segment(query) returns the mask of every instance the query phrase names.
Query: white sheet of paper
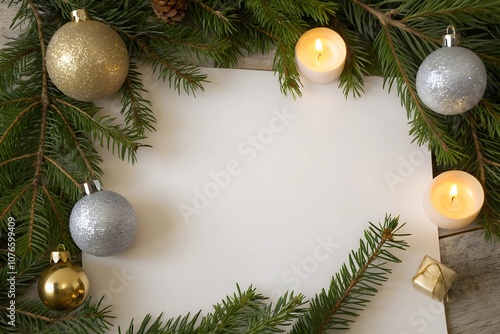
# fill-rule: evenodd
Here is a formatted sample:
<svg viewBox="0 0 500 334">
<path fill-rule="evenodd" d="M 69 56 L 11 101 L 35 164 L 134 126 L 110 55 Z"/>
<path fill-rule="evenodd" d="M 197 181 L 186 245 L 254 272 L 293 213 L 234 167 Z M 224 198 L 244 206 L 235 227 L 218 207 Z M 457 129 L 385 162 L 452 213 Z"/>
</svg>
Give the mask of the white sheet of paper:
<svg viewBox="0 0 500 334">
<path fill-rule="evenodd" d="M 369 221 L 374 223 L 383 222 L 386 213 L 399 217 L 406 225 L 401 232 L 413 234 L 405 239 L 411 244 L 407 252 L 393 251 L 404 263 L 391 265 L 394 273 L 350 329 L 354 333 L 410 334 L 423 332 L 438 334 L 446 333 L 444 306 L 412 288 L 411 280 L 425 254 L 439 259 L 437 228 L 428 221 L 422 210 L 422 195 L 432 176 L 430 154 L 411 142 L 406 114 L 396 94 L 383 90 L 381 78 L 367 78 L 364 96 L 358 99 L 345 99 L 337 83 L 304 86 L 302 99 L 294 100 L 281 94 L 276 77 L 270 72 L 239 70 L 203 69 L 211 82 L 194 97 L 173 91 L 149 75 L 144 76 L 157 119 L 156 132 L 151 133 L 147 141 L 154 148 L 140 148 L 135 166 L 124 162 L 103 151 L 104 188 L 120 193 L 131 202 L 137 212 L 138 230 L 131 247 L 118 255 L 101 258 L 84 254 L 84 267 L 90 278 L 92 298 L 104 297 L 104 304 L 113 304 L 114 324 L 126 327 L 133 317 L 137 323 L 149 312 L 155 317 L 163 311 L 165 319 L 203 310 L 203 315 L 213 310 L 211 306 L 235 291 L 237 282 L 243 290 L 252 284 L 261 293 L 274 298 L 287 290 L 301 292 L 310 297 L 329 285 L 331 277 L 347 259 L 350 251 L 357 248 Z M 115 110 L 116 105 L 109 101 L 104 106 Z"/>
</svg>

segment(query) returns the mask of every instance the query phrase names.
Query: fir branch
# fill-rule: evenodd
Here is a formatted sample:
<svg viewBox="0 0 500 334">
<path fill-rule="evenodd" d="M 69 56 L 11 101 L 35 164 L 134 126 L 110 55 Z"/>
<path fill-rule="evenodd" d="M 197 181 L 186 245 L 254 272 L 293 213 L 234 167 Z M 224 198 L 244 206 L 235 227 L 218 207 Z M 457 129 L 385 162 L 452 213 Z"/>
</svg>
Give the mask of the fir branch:
<svg viewBox="0 0 500 334">
<path fill-rule="evenodd" d="M 402 261 L 389 251 L 393 249 L 406 250 L 409 246 L 406 241 L 398 238 L 409 235 L 398 233 L 404 225 L 399 225 L 399 217 L 386 216 L 383 224 L 375 225 L 371 223 L 369 228 L 364 233 L 364 240 L 360 240 L 360 248 L 349 255 L 349 265 L 344 264 L 338 273 L 333 275 L 328 291 L 324 290 L 309 302 L 307 310 L 304 306 L 303 295 L 294 296 L 293 293 L 286 293 L 278 299 L 275 305 L 266 303 L 267 298 L 257 293 L 253 286 L 243 291 L 237 285 L 237 292 L 214 306 L 214 311 L 199 319 L 200 311 L 191 318 L 189 314 L 183 317 L 171 318 L 163 325 L 160 315 L 150 326 L 151 316 L 147 314 L 136 333 L 133 319 L 125 334 L 138 334 L 193 333 L 200 334 L 223 333 L 246 333 L 250 334 L 275 333 L 284 333 L 292 321 L 296 321 L 290 334 L 301 334 L 324 333 L 331 329 L 347 329 L 353 318 L 365 307 L 371 297 L 377 293 L 377 287 L 387 281 L 392 270 L 388 264 Z"/>
<path fill-rule="evenodd" d="M 237 284 L 237 292 L 232 297 L 228 296 L 225 300 L 214 306 L 214 312 L 209 314 L 203 318 L 197 332 L 201 334 L 203 333 L 226 332 L 261 333 L 278 332 L 284 332 L 284 326 L 289 325 L 292 320 L 297 318 L 302 313 L 303 295 L 294 296 L 293 293 L 287 293 L 279 298 L 274 306 L 272 303 L 266 304 L 267 297 L 257 293 L 254 287 L 250 287 L 243 293 Z"/>
<path fill-rule="evenodd" d="M 453 118 L 457 124 L 453 129 L 455 137 L 458 143 L 465 148 L 464 153 L 466 154 L 465 158 L 461 160 L 459 164 L 453 167 L 467 172 L 475 176 L 481 184 L 484 191 L 485 198 L 482 211 L 476 221 L 478 225 L 483 227 L 484 236 L 488 240 L 500 240 L 500 194 L 498 190 L 500 186 L 500 179 L 498 176 L 500 172 L 500 164 L 498 160 L 500 149 L 500 136 L 494 128 L 488 130 L 488 125 L 491 120 L 484 106 L 490 107 L 492 112 L 498 112 L 500 110 L 497 105 L 488 104 L 483 101 L 476 109 L 465 115 L 458 115 Z M 481 119 L 480 123 L 476 118 Z"/>
<path fill-rule="evenodd" d="M 26 40 L 21 39 L 15 40 L 7 44 L 7 47 L 4 48 L 0 56 L 0 87 L 1 91 L 10 91 L 18 80 L 27 64 L 32 59 L 29 59 L 33 54 L 39 50 L 38 47 L 33 47 L 33 43 L 26 43 Z"/>
<path fill-rule="evenodd" d="M 244 327 L 249 317 L 262 308 L 265 297 L 256 293 L 256 291 L 253 287 L 249 287 L 246 291 L 242 291 L 237 284 L 237 291 L 231 296 L 227 296 L 225 300 L 213 306 L 214 311 L 206 315 L 201 321 L 197 331 L 200 333 L 212 333 L 228 331 L 230 332 Z"/>
<path fill-rule="evenodd" d="M 49 162 L 54 167 L 59 171 L 68 179 L 77 187 L 81 186 L 80 185 L 80 183 L 72 177 L 72 175 L 68 172 L 58 163 L 50 157 L 49 156 L 45 156 L 45 160 Z"/>
<path fill-rule="evenodd" d="M 32 158 L 36 156 L 36 153 L 28 153 L 30 154 L 25 154 L 20 156 L 14 157 L 10 159 L 5 160 L 1 162 L 0 163 L 0 167 L 1 167 L 8 164 L 13 163 L 13 162 L 25 159 Z"/>
<path fill-rule="evenodd" d="M 110 326 L 109 319 L 113 318 L 110 314 L 109 307 L 101 307 L 100 302 L 94 305 L 90 297 L 80 308 L 75 311 L 69 312 L 59 312 L 50 310 L 39 302 L 25 301 L 16 303 L 16 326 L 8 326 L 6 321 L 1 323 L 0 328 L 7 333 L 32 333 L 32 328 L 36 328 L 36 332 L 45 334 L 56 333 L 93 333 L 104 334 L 109 330 Z M 2 318 L 7 314 L 5 306 L 0 306 L 2 313 L 0 316 Z"/>
<path fill-rule="evenodd" d="M 47 203 L 51 211 L 47 210 L 47 216 L 53 219 L 50 220 L 56 223 L 57 228 L 53 228 L 53 240 L 50 244 L 64 244 L 67 250 L 71 252 L 76 252 L 77 248 L 73 246 L 73 242 L 66 219 L 70 214 L 71 208 L 66 202 L 62 202 L 55 194 L 51 193 L 49 189 L 43 184 L 42 189 L 45 195 Z"/>
<path fill-rule="evenodd" d="M 394 9 L 386 11 L 382 11 L 375 8 L 359 0 L 350 0 L 355 4 L 362 8 L 377 18 L 380 22 L 382 26 L 392 26 L 401 29 L 419 37 L 426 40 L 439 43 L 441 39 L 437 39 L 422 33 L 405 24 L 399 20 L 396 20 L 392 18 L 396 11 Z"/>
<path fill-rule="evenodd" d="M 291 93 L 294 98 L 301 95 L 300 88 L 301 86 L 300 77 L 295 64 L 294 46 L 301 34 L 306 30 L 307 26 L 306 22 L 302 18 L 303 15 L 311 15 L 313 11 L 317 12 L 314 17 L 318 18 L 325 17 L 334 12 L 335 6 L 324 7 L 324 4 L 320 4 L 318 8 L 312 8 L 299 10 L 297 7 L 278 0 L 273 1 L 251 0 L 246 0 L 245 5 L 254 21 L 254 25 L 259 27 L 264 31 L 266 35 L 273 38 L 276 44 L 276 51 L 273 64 L 273 71 L 278 74 L 282 94 Z M 323 14 L 318 14 L 326 10 Z M 294 16 L 294 20 L 290 19 Z"/>
<path fill-rule="evenodd" d="M 8 215 L 10 215 L 11 211 L 18 203 L 29 189 L 32 187 L 29 183 L 28 185 L 24 185 L 11 190 L 12 191 L 8 194 L 4 194 L 0 199 L 0 207 L 3 207 L 4 209 L 0 214 L 0 220 L 1 220 Z M 15 196 L 11 198 L 12 195 Z"/>
<path fill-rule="evenodd" d="M 114 153 L 117 149 L 118 156 L 123 160 L 127 157 L 133 164 L 136 160 L 135 150 L 139 146 L 138 141 L 144 138 L 132 129 L 126 130 L 117 125 L 112 125 L 115 119 L 107 116 L 95 119 L 90 115 L 97 112 L 98 108 L 92 105 L 86 104 L 79 104 L 75 102 L 70 102 L 58 97 L 53 97 L 52 101 L 61 111 L 66 117 L 70 117 L 72 122 L 78 127 L 86 130 L 85 132 L 91 134 L 94 140 L 98 142 L 102 147 L 106 141 L 106 147 Z"/>
<path fill-rule="evenodd" d="M 22 196 L 17 196 L 17 189 L 6 195 L 6 201 L 9 201 L 12 206 L 10 211 L 11 216 L 16 217 L 16 255 L 40 254 L 44 253 L 49 245 L 50 233 L 50 223 L 44 213 L 44 204 L 39 186 L 36 184 L 30 183 L 23 188 L 20 188 L 22 192 Z M 16 196 L 14 201 L 11 196 Z"/>
<path fill-rule="evenodd" d="M 454 24 L 481 27 L 488 23 L 497 24 L 500 13 L 500 1 L 496 0 L 463 0 L 459 1 L 455 0 L 445 0 L 441 1 L 409 1 L 405 3 L 400 7 L 401 11 L 405 16 L 402 22 L 408 22 L 425 19 L 436 19 L 442 21 L 454 22 Z"/>
<path fill-rule="evenodd" d="M 250 28 L 274 43 L 276 47 L 273 63 L 273 71 L 278 74 L 281 92 L 285 95 L 291 93 L 293 98 L 300 97 L 301 93 L 300 89 L 302 85 L 300 81 L 300 76 L 296 67 L 295 62 L 294 46 L 300 35 L 295 28 L 292 32 L 282 25 L 283 23 L 279 12 L 268 4 L 263 8 L 257 0 L 255 3 L 250 3 L 248 17 L 243 22 L 245 26 Z M 276 22 L 267 18 L 263 21 L 262 16 L 265 17 L 266 10 L 272 12 L 272 17 Z M 247 46 L 247 51 L 252 52 L 250 46 Z M 267 45 L 263 38 L 263 46 Z"/>
<path fill-rule="evenodd" d="M 156 121 L 156 120 L 151 109 L 151 102 L 143 98 L 141 94 L 147 93 L 139 77 L 139 73 L 134 63 L 131 63 L 129 67 L 129 73 L 120 91 L 122 95 L 122 105 L 121 114 L 125 116 L 125 124 L 130 127 L 131 127 L 142 136 L 145 134 L 145 131 L 154 131 L 155 129 L 153 125 Z"/>
<path fill-rule="evenodd" d="M 156 53 L 151 47 L 144 44 L 143 42 L 133 38 L 139 46 L 140 45 L 145 56 L 143 59 L 144 63 L 150 65 L 153 69 L 154 72 L 158 72 L 159 79 L 165 82 L 168 78 L 169 87 L 176 89 L 180 93 L 181 85 L 187 94 L 195 94 L 196 90 L 204 90 L 202 83 L 207 81 L 207 76 L 199 73 L 199 69 L 193 65 L 185 64 L 181 61 L 172 59 L 172 54 L 160 56 L 159 52 L 164 51 L 158 49 Z"/>
<path fill-rule="evenodd" d="M 415 107 L 421 117 L 427 125 L 428 130 L 432 132 L 432 138 L 437 142 L 444 152 L 451 153 L 447 143 L 443 138 L 443 134 L 438 132 L 436 124 L 427 116 L 414 88 L 414 84 L 407 72 L 408 64 L 403 64 L 400 53 L 392 37 L 390 26 L 400 29 L 423 39 L 438 43 L 436 39 L 426 35 L 392 18 L 393 10 L 386 11 L 382 11 L 368 5 L 358 0 L 350 0 L 355 4 L 359 6 L 377 18 L 382 26 L 382 30 L 379 34 L 378 39 L 385 38 L 384 44 L 380 44 L 375 43 L 375 46 L 379 45 L 378 49 L 381 60 L 385 60 L 382 64 L 383 75 L 389 82 L 389 91 L 393 81 L 400 77 L 403 82 L 398 85 L 398 93 L 404 99 L 405 92 L 410 95 L 403 102 L 408 113 Z M 390 50 L 390 55 L 382 56 L 382 50 Z M 392 70 L 384 69 L 384 62 L 386 67 L 393 66 Z M 389 65 L 392 61 L 393 65 Z"/>
<path fill-rule="evenodd" d="M 476 126 L 473 113 L 469 113 L 468 117 L 468 121 L 470 128 L 472 138 L 474 145 L 476 159 L 476 163 L 478 167 L 479 171 L 479 180 L 483 187 L 484 188 L 486 182 L 486 178 L 484 165 L 485 163 L 481 145 L 477 133 Z"/>
<path fill-rule="evenodd" d="M 42 80 L 41 103 L 41 110 L 42 118 L 41 116 L 40 136 L 36 162 L 33 182 L 37 184 L 41 182 L 41 177 L 44 160 L 44 151 L 46 132 L 47 115 L 50 102 L 48 91 L 48 74 L 45 61 L 46 51 L 45 37 L 42 29 L 43 19 L 31 0 L 27 0 L 32 11 L 36 21 L 42 59 Z M 34 220 L 34 202 L 33 200 L 32 213 L 33 211 L 32 218 Z M 36 184 L 34 193 L 37 193 Z M 29 223 L 32 224 L 33 220 Z"/>
<path fill-rule="evenodd" d="M 177 29 L 172 29 L 168 32 L 175 30 L 172 37 L 169 33 L 166 37 L 164 30 L 157 33 L 148 33 L 148 45 L 156 44 L 160 44 L 165 51 L 169 50 L 175 54 L 180 53 L 184 55 L 186 60 L 190 58 L 199 63 L 210 61 L 214 61 L 215 63 L 236 64 L 236 59 L 230 43 L 236 39 L 224 36 L 218 37 L 213 37 L 209 31 L 204 31 L 193 28 L 187 29 L 181 27 Z"/>
<path fill-rule="evenodd" d="M 27 102 L 32 101 L 38 99 L 38 97 L 27 97 L 23 98 L 20 98 L 12 100 L 8 100 L 8 99 L 1 101 L 0 102 L 0 106 L 13 105 L 23 102 Z"/>
<path fill-rule="evenodd" d="M 246 8 L 252 13 L 255 21 L 267 31 L 271 31 L 275 36 L 279 37 L 283 44 L 290 45 L 294 45 L 300 36 L 305 31 L 306 27 L 305 22 L 299 19 L 298 22 L 293 22 L 285 13 L 288 6 L 288 3 L 279 7 L 278 0 L 273 1 L 257 0 L 249 0 L 245 1 Z"/>
<path fill-rule="evenodd" d="M 38 190 L 38 184 L 34 182 L 33 187 L 33 192 L 31 200 L 30 215 L 28 225 L 28 230 L 25 236 L 27 236 L 27 245 L 23 247 L 28 252 L 32 251 L 32 250 L 36 249 L 36 247 L 33 243 L 33 234 L 35 222 L 36 209 Z"/>
<path fill-rule="evenodd" d="M 380 21 L 376 17 L 366 10 L 355 3 L 351 0 L 338 0 L 339 10 L 336 19 L 343 17 L 351 25 L 353 30 L 359 32 L 362 36 L 368 40 L 373 40 L 379 31 L 381 27 Z"/>
<path fill-rule="evenodd" d="M 164 323 L 159 315 L 151 325 L 150 322 L 152 318 L 149 314 L 143 319 L 139 328 L 135 330 L 134 319 L 130 323 L 124 334 L 140 334 L 191 333 L 200 334 L 223 333 L 244 333 L 253 334 L 276 333 L 284 333 L 291 322 L 303 313 L 303 295 L 294 296 L 293 293 L 286 293 L 274 304 L 266 303 L 267 297 L 257 293 L 255 288 L 251 287 L 243 292 L 237 284 L 237 292 L 215 305 L 213 312 L 201 317 L 199 312 L 192 317 L 188 315 L 170 319 Z M 122 333 L 121 327 L 118 333 Z"/>
<path fill-rule="evenodd" d="M 292 324 L 292 321 L 300 317 L 305 310 L 301 307 L 304 304 L 302 295 L 296 296 L 288 292 L 279 298 L 275 305 L 270 304 L 263 307 L 260 312 L 256 312 L 254 316 L 247 321 L 247 325 L 245 329 L 245 333 L 285 333 L 286 328 Z"/>
<path fill-rule="evenodd" d="M 384 82 L 389 84 L 389 91 L 395 81 L 397 85 L 397 89 L 403 105 L 407 111 L 408 118 L 413 118 L 411 133 L 419 145 L 429 141 L 430 148 L 435 150 L 439 163 L 457 163 L 461 156 L 452 142 L 447 138 L 443 128 L 443 122 L 429 112 L 423 105 L 417 95 L 415 87 L 415 58 L 422 60 L 428 52 L 430 45 L 416 49 L 413 45 L 419 45 L 414 36 L 422 40 L 421 45 L 425 45 L 424 42 L 437 42 L 437 40 L 391 17 L 400 10 L 395 8 L 383 11 L 358 0 L 350 0 L 355 4 L 379 20 L 381 28 L 373 43 L 380 62 Z M 399 32 L 398 39 L 394 41 L 397 32 Z M 408 53 L 409 48 L 413 50 L 413 54 Z"/>
<path fill-rule="evenodd" d="M 479 119 L 479 125 L 484 129 L 486 129 L 488 137 L 500 137 L 500 104 L 496 104 L 488 100 L 483 98 L 479 103 L 476 109 L 475 115 L 477 115 Z"/>
<path fill-rule="evenodd" d="M 437 158 L 441 162 L 448 161 L 456 164 L 459 154 L 453 148 L 453 143 L 445 139 L 446 135 L 435 114 L 429 112 L 423 105 L 417 95 L 413 78 L 410 78 L 409 69 L 412 63 L 411 59 L 404 63 L 402 57 L 407 50 L 397 49 L 396 44 L 393 38 L 393 31 L 388 27 L 384 26 L 376 40 L 374 46 L 378 53 L 384 78 L 384 82 L 389 82 L 389 91 L 396 80 L 398 93 L 406 110 L 409 118 L 413 116 L 416 120 L 420 119 L 425 123 L 425 128 L 421 127 L 420 122 L 414 122 L 410 134 L 415 135 L 418 143 L 422 144 L 426 141 L 430 142 L 431 148 L 438 150 Z M 420 129 L 415 127 L 420 125 Z"/>
<path fill-rule="evenodd" d="M 1 137 L 0 138 L 0 145 L 3 143 L 9 134 L 25 115 L 36 107 L 40 105 L 40 101 L 35 101 L 22 110 L 16 118 L 3 133 Z"/>
<path fill-rule="evenodd" d="M 96 175 L 100 174 L 100 169 L 96 166 L 92 164 L 90 160 L 85 153 L 79 142 L 78 138 L 73 128 L 66 117 L 56 105 L 51 104 L 51 108 L 53 108 L 57 113 L 62 120 L 64 124 L 69 132 L 74 143 L 74 146 L 79 154 L 83 160 L 88 171 L 88 175 L 89 179 L 95 179 Z M 71 176 L 70 179 L 74 179 Z"/>
<path fill-rule="evenodd" d="M 46 253 L 42 254 L 27 254 L 23 256 L 16 256 L 16 272 L 15 276 L 16 288 L 16 299 L 19 300 L 21 296 L 25 293 L 27 288 L 37 279 L 40 273 L 49 263 L 46 257 Z M 1 290 L 0 298 L 1 304 L 8 304 L 9 302 L 8 298 L 9 282 L 6 280 L 12 275 L 8 266 L 3 266 L 0 270 L 0 292 Z M 7 252 L 5 251 L 5 257 Z M 5 264 L 7 261 L 5 258 Z"/>
<path fill-rule="evenodd" d="M 486 190 L 490 197 L 487 200 L 489 205 L 485 204 L 479 215 L 476 219 L 477 225 L 481 226 L 484 234 L 485 239 L 496 242 L 500 242 L 500 224 L 498 223 L 500 220 L 500 199 L 496 191 L 498 188 L 487 187 Z M 496 167 L 496 171 L 491 170 L 492 174 L 498 174 L 500 168 Z"/>
<path fill-rule="evenodd" d="M 360 240 L 360 245 L 358 250 L 351 253 L 349 257 L 348 265 L 344 264 L 338 273 L 333 276 L 328 290 L 324 289 L 311 300 L 307 313 L 299 319 L 292 329 L 291 334 L 301 334 L 324 333 L 330 330 L 339 329 L 348 329 L 349 325 L 370 300 L 369 297 L 374 296 L 377 291 L 377 286 L 388 280 L 388 276 L 392 271 L 387 263 L 401 263 L 400 259 L 390 253 L 388 249 L 404 250 L 410 246 L 403 240 L 396 239 L 409 234 L 397 234 L 404 225 L 399 225 L 399 217 L 386 216 L 384 223 L 377 226 L 371 223 L 369 228 L 364 233 L 365 240 Z"/>
<path fill-rule="evenodd" d="M 195 333 L 194 328 L 199 316 L 199 312 L 191 318 L 189 314 L 184 317 L 179 317 L 175 319 L 170 319 L 164 324 L 162 320 L 162 314 L 156 318 L 154 322 L 151 325 L 150 322 L 153 317 L 149 314 L 143 319 L 139 327 L 136 332 L 135 329 L 134 320 L 131 321 L 127 329 L 123 334 L 169 334 L 180 333 L 184 334 L 191 333 Z M 119 334 L 123 333 L 119 326 L 118 330 Z"/>
<path fill-rule="evenodd" d="M 278 74 L 281 90 L 284 95 L 287 95 L 287 93 L 291 93 L 293 98 L 300 97 L 301 93 L 300 89 L 302 86 L 299 74 L 295 64 L 294 49 L 290 46 L 278 41 L 275 55 L 273 63 L 273 71 Z"/>
<path fill-rule="evenodd" d="M 350 27 L 347 21 L 336 18 L 333 21 L 333 29 L 339 33 L 346 43 L 347 53 L 345 65 L 340 77 L 339 78 L 339 87 L 343 89 L 343 93 L 347 98 L 350 93 L 355 98 L 360 97 L 364 91 L 363 89 L 365 76 L 378 74 L 372 69 L 369 68 L 376 62 L 372 54 L 373 52 L 368 44 L 359 33 Z"/>
<path fill-rule="evenodd" d="M 192 0 L 190 1 L 196 5 L 194 7 L 190 7 L 190 12 L 189 17 L 191 20 L 195 20 L 195 24 L 199 24 L 204 32 L 213 32 L 219 36 L 230 35 L 237 32 L 235 21 L 237 17 L 236 12 L 238 8 L 235 4 L 218 2 L 219 7 L 217 8 L 211 4 L 197 0 Z"/>
<path fill-rule="evenodd" d="M 251 12 L 244 11 L 240 16 L 238 30 L 241 34 L 236 35 L 237 38 L 231 38 L 232 45 L 238 50 L 244 50 L 248 56 L 257 55 L 270 55 L 271 51 L 275 51 L 276 40 L 273 32 L 268 32 L 256 23 Z M 239 52 L 237 57 L 241 56 L 241 52 Z M 238 65 L 236 61 L 235 66 Z"/>
</svg>

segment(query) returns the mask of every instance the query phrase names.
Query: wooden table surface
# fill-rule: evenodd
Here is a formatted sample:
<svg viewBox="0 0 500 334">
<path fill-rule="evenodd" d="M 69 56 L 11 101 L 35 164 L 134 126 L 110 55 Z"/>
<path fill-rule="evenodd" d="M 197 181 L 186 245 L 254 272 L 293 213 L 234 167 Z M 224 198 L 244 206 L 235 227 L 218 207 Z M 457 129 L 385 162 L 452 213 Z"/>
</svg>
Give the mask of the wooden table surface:
<svg viewBox="0 0 500 334">
<path fill-rule="evenodd" d="M 445 304 L 448 329 L 448 334 L 500 334 L 500 243 L 485 242 L 481 230 L 473 225 L 458 231 L 454 230 L 440 230 L 440 240 L 441 262 L 445 264 L 457 272 L 458 276 L 449 293 L 449 302 Z M 9 28 L 12 19 L 16 12 L 16 8 L 9 8 L 4 4 L 0 4 L 0 48 L 8 41 L 8 37 L 13 37 L 18 34 Z M 245 58 L 239 63 L 238 68 L 264 70 L 271 70 L 273 55 Z M 422 328 L 416 328 L 416 332 L 421 332 Z M 429 321 L 432 321 L 432 315 L 429 315 Z"/>
</svg>

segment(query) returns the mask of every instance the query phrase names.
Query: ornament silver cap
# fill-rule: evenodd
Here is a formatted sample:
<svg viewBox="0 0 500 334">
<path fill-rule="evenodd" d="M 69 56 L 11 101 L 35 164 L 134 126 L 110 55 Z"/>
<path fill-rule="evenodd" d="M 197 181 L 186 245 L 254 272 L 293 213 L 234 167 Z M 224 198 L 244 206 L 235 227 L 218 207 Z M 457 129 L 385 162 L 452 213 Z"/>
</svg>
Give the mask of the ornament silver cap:
<svg viewBox="0 0 500 334">
<path fill-rule="evenodd" d="M 65 246 L 63 244 L 59 244 L 56 251 L 51 252 L 50 257 L 50 263 L 57 263 L 61 262 L 65 263 L 69 261 L 71 257 L 70 252 L 65 250 Z"/>
<path fill-rule="evenodd" d="M 86 182 L 82 184 L 83 188 L 84 191 L 86 195 L 89 195 L 95 192 L 95 191 L 99 191 L 103 190 L 102 186 L 99 180 L 94 180 L 90 182 Z"/>
<path fill-rule="evenodd" d="M 79 22 L 92 20 L 87 10 L 83 9 L 76 9 L 78 10 L 74 10 L 71 12 L 71 16 L 72 22 Z"/>
<path fill-rule="evenodd" d="M 453 25 L 449 25 L 447 28 L 446 33 L 443 37 L 443 47 L 448 47 L 457 46 L 461 44 L 461 38 L 460 34 L 456 33 L 456 29 Z"/>
</svg>

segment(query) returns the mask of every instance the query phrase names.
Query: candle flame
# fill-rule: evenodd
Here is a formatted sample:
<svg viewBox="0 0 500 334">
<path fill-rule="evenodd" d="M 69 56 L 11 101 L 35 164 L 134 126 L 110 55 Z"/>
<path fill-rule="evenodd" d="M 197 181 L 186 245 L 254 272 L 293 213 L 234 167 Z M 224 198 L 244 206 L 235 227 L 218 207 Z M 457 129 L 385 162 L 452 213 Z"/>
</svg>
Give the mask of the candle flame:
<svg viewBox="0 0 500 334">
<path fill-rule="evenodd" d="M 458 193 L 457 185 L 453 184 L 450 191 L 449 195 L 450 195 L 452 201 L 454 200 Z"/>
<path fill-rule="evenodd" d="M 316 51 L 318 56 L 318 60 L 321 56 L 323 51 L 323 48 L 321 40 L 318 37 L 316 40 Z"/>
</svg>

